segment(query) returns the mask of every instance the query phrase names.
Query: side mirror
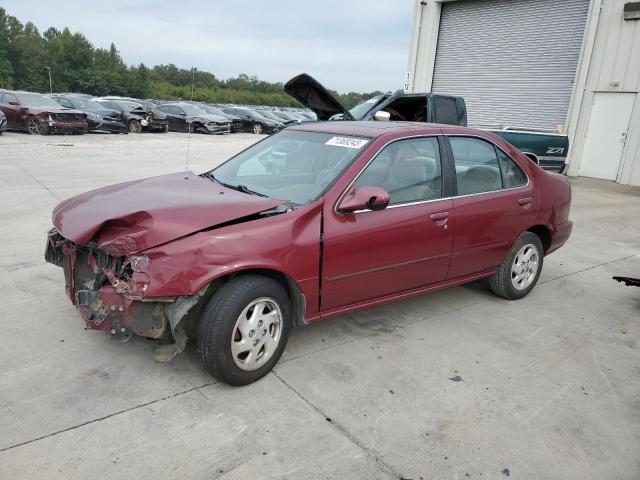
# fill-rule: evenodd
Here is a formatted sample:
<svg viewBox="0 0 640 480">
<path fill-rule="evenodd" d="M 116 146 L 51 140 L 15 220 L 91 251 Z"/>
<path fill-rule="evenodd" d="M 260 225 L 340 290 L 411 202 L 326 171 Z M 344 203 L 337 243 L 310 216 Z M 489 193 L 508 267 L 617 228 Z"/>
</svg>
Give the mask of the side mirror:
<svg viewBox="0 0 640 480">
<path fill-rule="evenodd" d="M 385 209 L 388 205 L 390 200 L 389 194 L 381 188 L 375 187 L 364 186 L 357 188 L 352 188 L 344 198 L 339 206 L 338 210 L 342 212 L 349 213 L 361 210 L 372 210 L 376 211 Z"/>
<path fill-rule="evenodd" d="M 18 102 L 14 101 L 9 101 L 8 104 L 10 105 L 17 106 L 21 105 Z"/>
<path fill-rule="evenodd" d="M 390 113 L 383 110 L 379 110 L 381 111 L 377 111 L 374 115 L 374 120 L 377 121 L 383 121 L 387 122 L 390 121 L 391 114 Z"/>
</svg>

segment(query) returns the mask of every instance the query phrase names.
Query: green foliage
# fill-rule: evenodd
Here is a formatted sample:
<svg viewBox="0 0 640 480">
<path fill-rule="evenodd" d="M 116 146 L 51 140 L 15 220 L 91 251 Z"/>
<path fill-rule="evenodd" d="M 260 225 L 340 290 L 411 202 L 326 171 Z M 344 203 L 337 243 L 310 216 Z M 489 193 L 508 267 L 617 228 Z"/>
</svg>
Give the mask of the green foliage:
<svg viewBox="0 0 640 480">
<path fill-rule="evenodd" d="M 98 96 L 117 95 L 141 98 L 176 99 L 191 99 L 214 103 L 229 103 L 253 105 L 300 106 L 298 102 L 283 92 L 283 83 L 270 83 L 245 74 L 224 80 L 218 79 L 214 74 L 194 69 L 182 69 L 173 64 L 159 65 L 149 68 L 142 64 L 135 66 L 126 66 L 113 42 L 108 49 L 96 48 L 80 33 L 72 33 L 67 27 L 60 31 L 52 27 L 41 34 L 32 22 L 23 24 L 0 7 L 0 88 L 49 92 L 49 73 L 46 67 L 50 67 L 53 91 L 86 93 Z M 331 92 L 348 108 L 373 95 L 352 92 L 343 95 Z"/>
</svg>

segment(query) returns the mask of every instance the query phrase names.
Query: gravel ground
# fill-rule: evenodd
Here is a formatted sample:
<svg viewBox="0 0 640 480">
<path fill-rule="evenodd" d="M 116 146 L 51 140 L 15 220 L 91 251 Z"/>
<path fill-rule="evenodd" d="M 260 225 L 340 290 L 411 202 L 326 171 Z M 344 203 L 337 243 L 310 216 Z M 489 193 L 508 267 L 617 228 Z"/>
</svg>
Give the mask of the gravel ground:
<svg viewBox="0 0 640 480">
<path fill-rule="evenodd" d="M 203 371 L 194 347 L 165 365 L 152 360 L 153 343 L 139 338 L 125 344 L 114 343 L 98 333 L 84 331 L 77 313 L 65 297 L 61 270 L 44 262 L 42 256 L 52 208 L 62 199 L 95 187 L 189 168 L 201 173 L 260 138 L 250 134 L 210 136 L 177 134 L 103 135 L 33 137 L 9 132 L 0 137 L 0 287 L 3 293 L 0 311 L 0 479 L 165 478 L 282 478 L 443 479 L 447 478 L 640 479 L 640 323 L 640 290 L 611 281 L 612 274 L 640 277 L 640 189 L 585 179 L 572 179 L 574 235 L 566 246 L 546 259 L 540 283 L 528 297 L 514 303 L 495 298 L 481 281 L 334 319 L 294 331 L 284 356 L 271 374 L 249 387 L 233 388 L 216 382 Z"/>
</svg>

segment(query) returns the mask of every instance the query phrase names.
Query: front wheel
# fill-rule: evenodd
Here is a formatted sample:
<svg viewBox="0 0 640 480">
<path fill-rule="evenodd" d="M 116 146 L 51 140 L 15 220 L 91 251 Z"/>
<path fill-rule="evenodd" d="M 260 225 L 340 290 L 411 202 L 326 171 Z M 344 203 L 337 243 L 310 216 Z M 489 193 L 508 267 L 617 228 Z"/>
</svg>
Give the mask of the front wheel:
<svg viewBox="0 0 640 480">
<path fill-rule="evenodd" d="M 230 281 L 214 294 L 204 311 L 199 327 L 198 344 L 203 365 L 207 371 L 220 380 L 232 385 L 246 385 L 259 379 L 268 373 L 278 361 L 284 350 L 289 334 L 291 323 L 290 303 L 287 293 L 283 287 L 273 279 L 256 275 L 242 275 Z"/>
<path fill-rule="evenodd" d="M 142 133 L 142 126 L 140 122 L 136 120 L 133 120 L 129 122 L 128 127 L 130 133 Z"/>
<path fill-rule="evenodd" d="M 264 133 L 264 129 L 263 125 L 259 123 L 255 123 L 253 126 L 253 132 L 256 134 L 260 134 Z"/>
<path fill-rule="evenodd" d="M 28 130 L 29 134 L 36 135 L 48 135 L 48 126 L 35 117 L 29 117 L 28 122 Z"/>
<path fill-rule="evenodd" d="M 496 273 L 490 280 L 490 286 L 493 292 L 502 297 L 510 300 L 523 298 L 533 289 L 539 278 L 543 265 L 544 249 L 540 238 L 533 233 L 527 231 L 520 235 Z"/>
</svg>

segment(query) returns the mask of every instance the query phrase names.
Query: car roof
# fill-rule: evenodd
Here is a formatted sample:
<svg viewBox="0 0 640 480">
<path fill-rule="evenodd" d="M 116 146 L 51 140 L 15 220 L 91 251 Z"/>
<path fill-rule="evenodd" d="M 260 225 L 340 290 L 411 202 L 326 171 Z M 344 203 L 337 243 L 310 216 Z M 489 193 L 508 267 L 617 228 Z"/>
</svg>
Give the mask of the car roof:
<svg viewBox="0 0 640 480">
<path fill-rule="evenodd" d="M 405 131 L 410 132 L 429 134 L 440 134 L 442 125 L 413 122 L 391 122 L 369 121 L 320 121 L 322 122 L 308 123 L 288 128 L 291 130 L 297 130 L 336 134 L 362 136 L 376 138 L 386 134 Z"/>
<path fill-rule="evenodd" d="M 304 123 L 300 125 L 288 127 L 287 130 L 306 131 L 377 138 L 387 134 L 400 133 L 405 132 L 412 135 L 437 135 L 441 134 L 454 135 L 464 135 L 480 137 L 491 140 L 496 136 L 487 131 L 465 127 L 433 123 L 392 121 L 388 122 L 380 121 L 348 121 L 323 121 Z"/>
</svg>

